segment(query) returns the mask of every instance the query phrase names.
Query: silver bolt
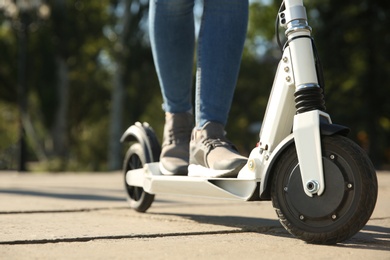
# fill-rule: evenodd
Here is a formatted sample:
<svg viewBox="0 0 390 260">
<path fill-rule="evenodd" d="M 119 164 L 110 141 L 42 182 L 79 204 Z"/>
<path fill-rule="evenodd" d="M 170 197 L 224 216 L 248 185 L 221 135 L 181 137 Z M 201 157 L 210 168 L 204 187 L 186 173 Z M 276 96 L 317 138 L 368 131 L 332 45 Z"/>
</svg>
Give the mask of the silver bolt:
<svg viewBox="0 0 390 260">
<path fill-rule="evenodd" d="M 288 58 L 287 57 L 283 57 L 283 62 L 287 63 L 288 62 Z"/>
<path fill-rule="evenodd" d="M 300 220 L 304 220 L 306 218 L 302 215 L 299 216 Z"/>
<path fill-rule="evenodd" d="M 289 67 L 285 67 L 284 70 L 285 72 L 289 72 Z"/>
<path fill-rule="evenodd" d="M 314 180 L 309 180 L 311 181 L 307 182 L 306 187 L 308 191 L 312 194 L 316 193 L 317 192 L 318 192 L 320 186 L 318 182 Z"/>
<path fill-rule="evenodd" d="M 348 186 L 347 187 L 350 189 L 354 186 L 350 183 L 346 185 Z"/>
<path fill-rule="evenodd" d="M 284 191 L 287 192 L 288 190 L 288 188 L 286 187 L 284 187 Z"/>
<path fill-rule="evenodd" d="M 291 82 L 291 77 L 289 76 L 287 76 L 286 79 L 287 82 Z"/>
<path fill-rule="evenodd" d="M 334 214 L 332 216 L 333 221 L 334 220 L 338 217 Z"/>
<path fill-rule="evenodd" d="M 248 164 L 249 169 L 252 170 L 253 170 L 255 165 L 253 161 L 254 160 L 250 160 Z"/>
<path fill-rule="evenodd" d="M 330 155 L 330 159 L 333 160 L 335 159 L 335 157 L 332 153 L 332 155 Z"/>
<path fill-rule="evenodd" d="M 268 160 L 269 159 L 269 155 L 265 155 L 265 159 Z"/>
</svg>

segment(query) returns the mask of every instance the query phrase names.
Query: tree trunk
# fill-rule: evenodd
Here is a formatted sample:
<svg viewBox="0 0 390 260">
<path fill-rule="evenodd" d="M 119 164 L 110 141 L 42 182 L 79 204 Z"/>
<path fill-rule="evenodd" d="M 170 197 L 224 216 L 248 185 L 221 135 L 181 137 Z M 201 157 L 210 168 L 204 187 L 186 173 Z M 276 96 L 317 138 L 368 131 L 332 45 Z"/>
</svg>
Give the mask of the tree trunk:
<svg viewBox="0 0 390 260">
<path fill-rule="evenodd" d="M 68 125 L 67 116 L 69 93 L 68 67 L 64 58 L 59 56 L 58 56 L 56 60 L 57 64 L 57 75 L 58 79 L 57 88 L 57 96 L 58 104 L 55 118 L 54 125 L 52 129 L 53 147 L 53 151 L 54 155 L 64 159 L 68 156 L 68 134 L 67 129 Z"/>
<path fill-rule="evenodd" d="M 124 80 L 126 67 L 125 63 L 127 56 L 128 49 L 126 40 L 128 38 L 131 14 L 130 9 L 132 0 L 125 0 L 125 6 L 122 21 L 123 29 L 120 35 L 118 42 L 115 46 L 115 58 L 116 68 L 113 80 L 113 85 L 111 105 L 109 137 L 108 164 L 108 170 L 117 170 L 121 168 L 121 162 L 122 160 L 120 138 L 124 129 L 122 125 L 124 96 L 125 83 Z"/>
<path fill-rule="evenodd" d="M 52 4 L 52 12 L 56 35 L 58 38 L 58 42 L 56 46 L 56 55 L 55 59 L 57 72 L 56 75 L 57 79 L 56 82 L 56 92 L 57 94 L 56 99 L 57 103 L 54 121 L 51 128 L 52 148 L 51 155 L 55 158 L 59 158 L 61 162 L 61 169 L 65 169 L 68 158 L 69 152 L 68 120 L 69 82 L 69 69 L 66 61 L 68 56 L 67 49 L 68 40 L 66 27 L 67 21 L 66 4 L 66 0 L 55 0 Z"/>
</svg>

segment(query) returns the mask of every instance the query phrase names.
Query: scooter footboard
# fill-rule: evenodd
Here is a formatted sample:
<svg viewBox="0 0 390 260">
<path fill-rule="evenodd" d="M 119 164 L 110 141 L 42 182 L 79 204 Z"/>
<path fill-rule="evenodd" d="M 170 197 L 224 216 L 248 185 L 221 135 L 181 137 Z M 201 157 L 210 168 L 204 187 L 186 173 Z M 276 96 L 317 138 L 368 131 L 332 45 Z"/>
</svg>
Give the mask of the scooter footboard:
<svg viewBox="0 0 390 260">
<path fill-rule="evenodd" d="M 253 196 L 258 185 L 257 181 L 253 179 L 221 178 L 210 178 L 181 176 L 168 176 L 162 175 L 158 169 L 158 163 L 145 164 L 144 169 L 139 169 L 128 171 L 126 175 L 126 183 L 131 186 L 143 187 L 144 191 L 151 194 L 176 194 L 200 197 L 207 197 L 245 201 L 250 200 Z"/>
</svg>

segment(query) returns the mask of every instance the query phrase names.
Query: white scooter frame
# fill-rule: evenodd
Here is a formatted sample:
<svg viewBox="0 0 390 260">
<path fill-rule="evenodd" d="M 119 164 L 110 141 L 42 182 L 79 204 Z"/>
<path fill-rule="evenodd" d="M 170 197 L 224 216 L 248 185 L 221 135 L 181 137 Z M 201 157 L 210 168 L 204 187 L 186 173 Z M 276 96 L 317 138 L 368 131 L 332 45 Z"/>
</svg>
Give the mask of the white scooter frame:
<svg viewBox="0 0 390 260">
<path fill-rule="evenodd" d="M 318 81 L 316 61 L 311 34 L 311 29 L 308 25 L 306 13 L 302 0 L 285 0 L 284 4 L 285 10 L 278 13 L 280 25 L 286 29 L 287 44 L 285 46 L 281 60 L 279 64 L 259 136 L 260 140 L 257 147 L 253 149 L 246 164 L 239 173 L 237 178 L 220 178 L 177 176 L 165 176 L 160 173 L 158 163 L 158 153 L 153 154 L 151 144 L 148 140 L 150 135 L 139 130 L 149 126 L 138 123 L 128 128 L 122 137 L 121 141 L 135 140 L 139 142 L 146 156 L 142 168 L 126 170 L 125 179 L 127 187 L 141 187 L 146 194 L 157 194 L 164 193 L 228 199 L 247 201 L 254 200 L 270 200 L 270 180 L 273 174 L 274 164 L 288 147 L 295 143 L 304 194 L 309 197 L 321 197 L 326 189 L 324 174 L 323 157 L 321 143 L 321 136 L 329 136 L 337 134 L 344 134 L 349 130 L 345 127 L 332 124 L 330 117 L 324 110 L 322 91 Z M 204 169 L 190 166 L 189 171 L 202 171 L 203 176 L 211 176 Z M 327 241 L 315 241 L 313 242 L 328 243 Z"/>
<path fill-rule="evenodd" d="M 302 36 L 306 36 L 289 42 L 289 46 L 285 49 L 277 70 L 276 76 L 260 134 L 260 143 L 251 153 L 247 164 L 240 172 L 237 179 L 228 178 L 224 179 L 220 178 L 215 179 L 211 178 L 180 176 L 162 176 L 156 163 L 147 164 L 144 169 L 137 170 L 128 175 L 126 180 L 129 185 L 143 187 L 146 192 L 153 194 L 163 193 L 180 194 L 247 200 L 253 196 L 258 183 L 260 183 L 259 196 L 265 191 L 270 168 L 280 152 L 287 144 L 294 140 L 296 145 L 302 174 L 303 186 L 308 197 L 314 194 L 321 195 L 325 188 L 322 166 L 322 162 L 320 130 L 320 116 L 325 117 L 330 124 L 330 116 L 322 111 L 316 110 L 296 115 L 294 96 L 295 91 L 304 88 L 319 88 L 313 52 L 312 41 L 310 37 L 311 29 L 307 24 L 306 12 L 301 0 L 287 0 L 286 5 L 286 10 L 280 14 L 282 25 L 288 29 L 286 34 L 289 40 Z M 125 132 L 123 139 L 130 133 Z M 188 169 L 193 172 L 198 169 Z"/>
</svg>

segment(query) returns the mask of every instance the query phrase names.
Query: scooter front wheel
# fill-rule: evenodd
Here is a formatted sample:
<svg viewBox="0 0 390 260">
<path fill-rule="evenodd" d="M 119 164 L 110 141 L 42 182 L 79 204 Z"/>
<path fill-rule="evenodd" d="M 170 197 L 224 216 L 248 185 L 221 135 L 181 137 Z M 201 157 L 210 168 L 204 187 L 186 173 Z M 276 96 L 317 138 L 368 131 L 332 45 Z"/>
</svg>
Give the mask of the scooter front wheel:
<svg viewBox="0 0 390 260">
<path fill-rule="evenodd" d="M 144 191 L 143 187 L 132 186 L 127 184 L 126 180 L 126 176 L 130 170 L 138 169 L 143 167 L 146 162 L 146 157 L 141 145 L 138 143 L 133 143 L 129 148 L 125 156 L 123 170 L 124 168 L 125 186 L 127 196 L 127 200 L 129 203 L 131 208 L 139 212 L 144 212 L 150 207 L 154 200 L 154 195 L 148 193 Z"/>
<path fill-rule="evenodd" d="M 322 138 L 322 147 L 325 188 L 324 193 L 319 196 L 308 197 L 304 192 L 296 150 L 294 144 L 287 148 L 276 163 L 271 191 L 272 202 L 281 223 L 291 234 L 309 243 L 322 244 L 333 244 L 341 242 L 355 235 L 368 221 L 374 209 L 377 197 L 378 186 L 375 170 L 366 153 L 355 143 L 344 136 L 326 136 Z"/>
</svg>

